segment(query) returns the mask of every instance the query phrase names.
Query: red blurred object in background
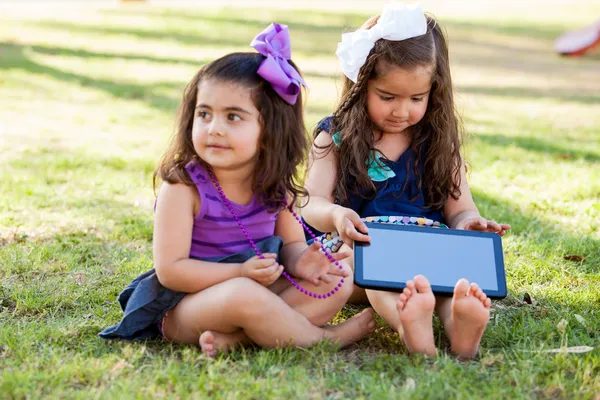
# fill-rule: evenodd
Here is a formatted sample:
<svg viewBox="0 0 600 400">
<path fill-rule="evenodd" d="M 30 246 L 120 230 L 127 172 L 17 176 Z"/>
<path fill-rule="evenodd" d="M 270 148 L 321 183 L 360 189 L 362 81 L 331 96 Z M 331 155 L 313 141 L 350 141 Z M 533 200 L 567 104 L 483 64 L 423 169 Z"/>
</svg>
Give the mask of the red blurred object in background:
<svg viewBox="0 0 600 400">
<path fill-rule="evenodd" d="M 600 43 L 600 20 L 595 23 L 584 28 L 567 32 L 557 38 L 554 43 L 554 48 L 559 54 L 567 56 L 581 56 L 595 47 Z"/>
</svg>

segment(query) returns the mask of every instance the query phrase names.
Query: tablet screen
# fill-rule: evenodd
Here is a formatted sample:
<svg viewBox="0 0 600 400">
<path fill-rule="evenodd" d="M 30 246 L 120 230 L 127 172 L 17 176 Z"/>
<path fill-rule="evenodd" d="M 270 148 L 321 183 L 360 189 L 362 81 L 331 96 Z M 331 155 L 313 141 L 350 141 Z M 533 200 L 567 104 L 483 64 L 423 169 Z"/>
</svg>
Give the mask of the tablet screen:
<svg viewBox="0 0 600 400">
<path fill-rule="evenodd" d="M 370 280 L 393 282 L 405 282 L 414 278 L 418 274 L 424 275 L 432 285 L 453 287 L 460 278 L 465 278 L 471 282 L 475 282 L 484 290 L 498 291 L 498 282 L 495 262 L 494 243 L 492 237 L 484 237 L 428 233 L 431 228 L 420 228 L 423 232 L 382 229 L 374 229 L 370 227 L 369 234 L 372 243 L 363 247 L 363 279 Z"/>
</svg>

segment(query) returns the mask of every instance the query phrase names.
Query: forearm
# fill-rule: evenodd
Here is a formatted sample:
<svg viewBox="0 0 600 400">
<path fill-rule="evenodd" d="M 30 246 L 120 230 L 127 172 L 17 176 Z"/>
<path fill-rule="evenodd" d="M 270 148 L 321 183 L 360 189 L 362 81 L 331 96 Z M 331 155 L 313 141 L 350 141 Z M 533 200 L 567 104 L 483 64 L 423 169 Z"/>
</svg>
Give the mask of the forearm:
<svg viewBox="0 0 600 400">
<path fill-rule="evenodd" d="M 480 217 L 480 213 L 476 209 L 474 210 L 467 210 L 463 211 L 456 215 L 450 218 L 446 221 L 448 225 L 450 228 L 454 228 L 459 225 L 460 222 L 468 218 L 479 217 Z"/>
<path fill-rule="evenodd" d="M 317 196 L 311 196 L 307 205 L 302 210 L 302 215 L 306 222 L 313 227 L 322 232 L 331 232 L 336 230 L 333 215 L 335 210 L 341 206 L 333 203 L 329 200 L 325 198 Z"/>
<path fill-rule="evenodd" d="M 159 280 L 163 286 L 175 291 L 189 293 L 195 293 L 222 282 L 241 276 L 241 264 L 229 263 L 221 263 L 202 261 L 188 258 L 179 260 L 164 266 L 156 265 L 156 272 Z"/>
<path fill-rule="evenodd" d="M 292 276 L 296 276 L 297 264 L 298 260 L 303 252 L 308 248 L 307 244 L 303 242 L 294 242 L 284 245 L 280 252 L 281 263 L 284 267 L 286 272 Z"/>
</svg>

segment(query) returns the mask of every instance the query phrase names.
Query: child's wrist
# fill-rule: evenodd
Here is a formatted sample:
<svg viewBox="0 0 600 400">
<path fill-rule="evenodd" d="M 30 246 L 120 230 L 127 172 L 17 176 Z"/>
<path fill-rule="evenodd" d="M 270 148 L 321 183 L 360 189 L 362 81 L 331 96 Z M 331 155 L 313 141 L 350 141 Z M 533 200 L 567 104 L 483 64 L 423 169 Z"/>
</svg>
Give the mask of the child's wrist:
<svg viewBox="0 0 600 400">
<path fill-rule="evenodd" d="M 455 217 L 454 218 L 450 226 L 452 228 L 454 228 L 459 225 L 462 221 L 467 219 L 470 218 L 475 218 L 480 217 L 480 215 L 477 211 L 471 210 L 467 210 L 460 213 Z"/>
<path fill-rule="evenodd" d="M 244 272 L 243 263 L 237 263 L 239 264 L 235 264 L 236 276 L 237 277 L 245 277 Z"/>
<path fill-rule="evenodd" d="M 332 208 L 330 210 L 329 215 L 331 215 L 331 219 L 332 225 L 334 225 L 337 230 L 337 228 L 336 223 L 339 218 L 339 215 L 344 212 L 345 209 L 346 208 L 338 204 L 334 204 Z"/>
</svg>

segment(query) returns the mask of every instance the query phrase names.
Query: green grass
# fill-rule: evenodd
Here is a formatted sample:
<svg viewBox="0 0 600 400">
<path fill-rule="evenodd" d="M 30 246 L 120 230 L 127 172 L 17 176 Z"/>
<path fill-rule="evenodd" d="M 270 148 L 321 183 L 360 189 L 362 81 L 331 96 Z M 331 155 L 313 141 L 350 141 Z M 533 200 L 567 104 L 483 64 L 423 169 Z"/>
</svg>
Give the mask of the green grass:
<svg viewBox="0 0 600 400">
<path fill-rule="evenodd" d="M 264 350 L 250 349 L 209 361 L 197 349 L 153 341 L 145 343 L 106 343 L 95 335 L 121 317 L 115 296 L 132 278 L 151 267 L 152 205 L 151 173 L 173 129 L 173 118 L 184 86 L 201 64 L 230 51 L 247 50 L 252 36 L 273 20 L 290 24 L 295 58 L 311 86 L 307 104 L 308 128 L 330 112 L 341 80 L 333 53 L 341 32 L 360 24 L 369 13 L 310 9 L 310 2 L 296 1 L 294 9 L 219 9 L 212 6 L 177 8 L 144 4 L 124 7 L 107 1 L 81 11 L 73 5 L 44 8 L 34 2 L 0 4 L 0 398 L 209 398 L 376 398 L 507 397 L 600 398 L 600 70 L 600 53 L 579 59 L 558 58 L 550 49 L 557 34 L 600 15 L 600 6 L 589 0 L 576 7 L 561 3 L 500 2 L 472 7 L 466 1 L 450 8 L 442 2 L 427 3 L 449 32 L 452 65 L 459 106 L 471 137 L 465 151 L 472 168 L 470 183 L 482 214 L 514 226 L 504 241 L 510 297 L 495 304 L 478 360 L 461 363 L 444 352 L 436 359 L 410 358 L 392 331 L 379 321 L 377 332 L 355 346 L 339 352 L 328 344 L 308 349 Z M 593 346 L 592 352 L 576 354 L 544 352 L 563 346 Z M 339 322 L 357 310 L 349 306 L 337 317 Z M 440 346 L 447 349 L 439 325 L 435 327 Z M 570 255 L 582 256 L 584 261 L 569 261 Z M 567 328 L 556 327 L 564 319 Z"/>
</svg>

